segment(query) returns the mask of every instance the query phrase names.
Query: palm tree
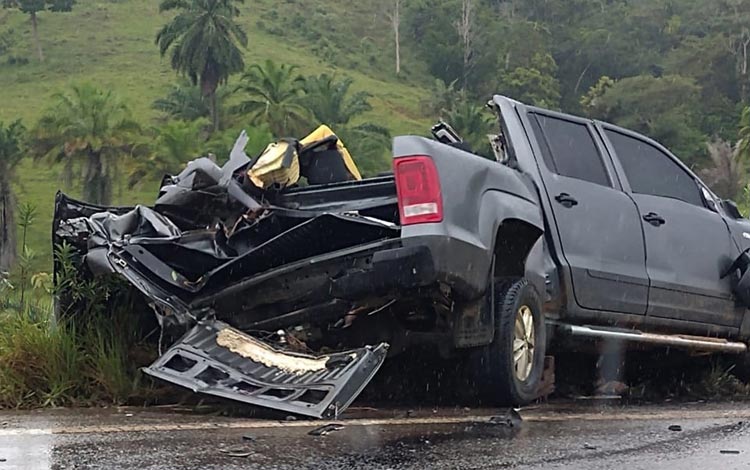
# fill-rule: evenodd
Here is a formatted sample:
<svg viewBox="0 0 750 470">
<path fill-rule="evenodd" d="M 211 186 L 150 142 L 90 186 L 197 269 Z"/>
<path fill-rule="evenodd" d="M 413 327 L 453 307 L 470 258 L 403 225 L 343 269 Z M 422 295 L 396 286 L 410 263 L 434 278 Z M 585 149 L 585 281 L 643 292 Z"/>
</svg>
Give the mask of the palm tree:
<svg viewBox="0 0 750 470">
<path fill-rule="evenodd" d="M 490 128 L 490 121 L 484 108 L 475 104 L 463 95 L 461 100 L 455 103 L 452 108 L 447 111 L 445 119 L 459 134 L 475 153 L 486 156 L 489 154 L 489 142 L 487 138 Z"/>
<path fill-rule="evenodd" d="M 225 83 L 231 74 L 242 71 L 245 66 L 240 46 L 247 46 L 247 37 L 244 31 L 234 20 L 240 13 L 236 3 L 244 3 L 244 0 L 163 0 L 160 5 L 160 12 L 175 10 L 180 12 L 160 30 L 156 37 L 156 42 L 163 57 L 171 47 L 171 65 L 174 70 L 186 76 L 195 84 L 199 84 L 202 96 L 208 100 L 213 130 L 219 130 L 219 119 L 216 92 L 219 85 Z"/>
<path fill-rule="evenodd" d="M 283 64 L 279 65 L 268 59 L 263 65 L 253 64 L 242 77 L 241 82 L 237 89 L 243 96 L 243 100 L 234 110 L 239 113 L 248 115 L 256 123 L 267 123 L 275 137 L 286 137 L 300 132 L 310 120 L 310 113 L 302 102 L 304 80 L 296 72 L 297 66 Z"/>
<path fill-rule="evenodd" d="M 22 144 L 22 137 L 24 129 L 20 121 L 16 121 L 7 126 L 0 122 L 0 272 L 8 271 L 15 259 L 16 250 L 15 198 L 12 186 L 14 177 L 14 169 L 23 157 Z"/>
<path fill-rule="evenodd" d="M 155 137 L 153 146 L 150 146 L 148 153 L 135 159 L 128 176 L 128 186 L 133 188 L 145 180 L 150 181 L 161 177 L 166 174 L 173 174 L 179 171 L 184 164 L 190 160 L 198 157 L 206 140 L 203 130 L 208 122 L 205 118 L 192 121 L 171 121 L 154 130 Z"/>
<path fill-rule="evenodd" d="M 77 167 L 81 169 L 83 196 L 89 202 L 106 205 L 112 202 L 112 178 L 118 174 L 118 158 L 131 151 L 139 126 L 130 119 L 129 109 L 110 91 L 101 90 L 89 84 L 78 86 L 73 86 L 70 93 L 55 95 L 56 105 L 49 109 L 40 120 L 33 132 L 32 153 L 37 158 L 43 158 L 63 163 L 64 178 L 68 183 L 72 180 L 73 170 Z"/>
<path fill-rule="evenodd" d="M 152 109 L 160 111 L 165 114 L 165 119 L 171 118 L 190 121 L 204 117 L 210 119 L 211 115 L 209 105 L 204 101 L 200 88 L 186 81 L 185 82 L 173 85 L 165 97 L 156 99 L 152 104 Z"/>
<path fill-rule="evenodd" d="M 366 92 L 357 92 L 349 97 L 349 90 L 354 80 L 348 77 L 337 82 L 335 77 L 327 74 L 305 78 L 304 84 L 305 96 L 304 103 L 318 121 L 333 127 L 347 125 L 356 117 L 372 109 L 368 100 L 372 95 Z"/>
<path fill-rule="evenodd" d="M 385 155 L 390 143 L 391 137 L 388 129 L 375 123 L 365 122 L 356 125 L 352 124 L 354 120 L 372 109 L 369 102 L 370 94 L 366 92 L 349 93 L 353 81 L 350 77 L 337 81 L 334 76 L 323 74 L 316 77 L 310 77 L 305 80 L 305 89 L 306 93 L 304 102 L 318 122 L 329 125 L 345 143 L 363 172 L 370 174 L 385 169 L 387 165 Z"/>
</svg>

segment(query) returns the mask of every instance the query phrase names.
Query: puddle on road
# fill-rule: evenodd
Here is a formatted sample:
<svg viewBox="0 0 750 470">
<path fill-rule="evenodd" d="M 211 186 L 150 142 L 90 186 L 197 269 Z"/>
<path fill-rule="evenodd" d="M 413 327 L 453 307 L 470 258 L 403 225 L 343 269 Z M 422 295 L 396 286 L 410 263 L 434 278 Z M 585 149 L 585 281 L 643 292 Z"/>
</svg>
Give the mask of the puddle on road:
<svg viewBox="0 0 750 470">
<path fill-rule="evenodd" d="M 55 447 L 55 436 L 50 434 L 38 434 L 32 437 L 30 436 L 7 436 L 0 439 L 0 459 L 6 459 L 0 465 L 3 470 L 29 470 L 34 469 L 45 470 L 54 468 L 52 455 Z"/>
</svg>

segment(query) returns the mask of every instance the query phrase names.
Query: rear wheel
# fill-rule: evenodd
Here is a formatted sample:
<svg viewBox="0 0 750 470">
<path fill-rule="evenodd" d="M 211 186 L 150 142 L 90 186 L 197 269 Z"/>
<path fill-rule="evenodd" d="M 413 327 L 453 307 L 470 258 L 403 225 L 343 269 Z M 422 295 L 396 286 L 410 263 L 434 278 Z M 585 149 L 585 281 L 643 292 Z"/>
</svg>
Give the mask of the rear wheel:
<svg viewBox="0 0 750 470">
<path fill-rule="evenodd" d="M 546 334 L 541 301 L 533 287 L 524 279 L 496 282 L 494 286 L 495 308 L 495 335 L 492 344 L 476 350 L 472 356 L 474 380 L 483 402 L 494 405 L 524 405 L 536 399 L 543 371 L 546 345 Z"/>
</svg>

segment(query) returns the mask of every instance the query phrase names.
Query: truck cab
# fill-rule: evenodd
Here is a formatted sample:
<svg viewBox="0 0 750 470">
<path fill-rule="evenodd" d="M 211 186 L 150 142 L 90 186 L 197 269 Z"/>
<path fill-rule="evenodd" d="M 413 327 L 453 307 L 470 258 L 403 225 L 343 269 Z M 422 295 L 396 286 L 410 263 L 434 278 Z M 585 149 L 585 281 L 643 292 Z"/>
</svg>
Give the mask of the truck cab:
<svg viewBox="0 0 750 470">
<path fill-rule="evenodd" d="M 625 346 L 645 343 L 741 354 L 737 369 L 746 376 L 747 354 L 746 342 L 750 336 L 750 318 L 744 279 L 748 242 L 747 224 L 731 201 L 721 201 L 693 172 L 665 147 L 645 136 L 610 124 L 528 106 L 498 95 L 491 102 L 499 114 L 513 156 L 508 163 L 534 179 L 545 221 L 545 321 L 553 330 L 582 339 L 622 342 Z M 567 347 L 576 347 L 576 342 L 567 341 Z M 686 335 L 693 336 L 694 344 L 686 339 Z"/>
</svg>

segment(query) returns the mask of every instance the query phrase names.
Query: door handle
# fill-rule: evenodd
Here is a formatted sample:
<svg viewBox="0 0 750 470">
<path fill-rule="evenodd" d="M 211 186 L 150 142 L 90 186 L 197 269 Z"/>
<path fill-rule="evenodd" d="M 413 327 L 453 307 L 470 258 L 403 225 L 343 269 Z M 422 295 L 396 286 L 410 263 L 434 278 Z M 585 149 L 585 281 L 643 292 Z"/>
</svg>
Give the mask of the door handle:
<svg viewBox="0 0 750 470">
<path fill-rule="evenodd" d="M 555 200 L 566 208 L 570 208 L 577 205 L 578 201 L 567 193 L 562 193 L 556 196 L 555 195 Z"/>
<path fill-rule="evenodd" d="M 649 213 L 643 216 L 643 220 L 657 227 L 662 225 L 666 223 L 665 219 L 653 212 L 649 212 Z"/>
</svg>

